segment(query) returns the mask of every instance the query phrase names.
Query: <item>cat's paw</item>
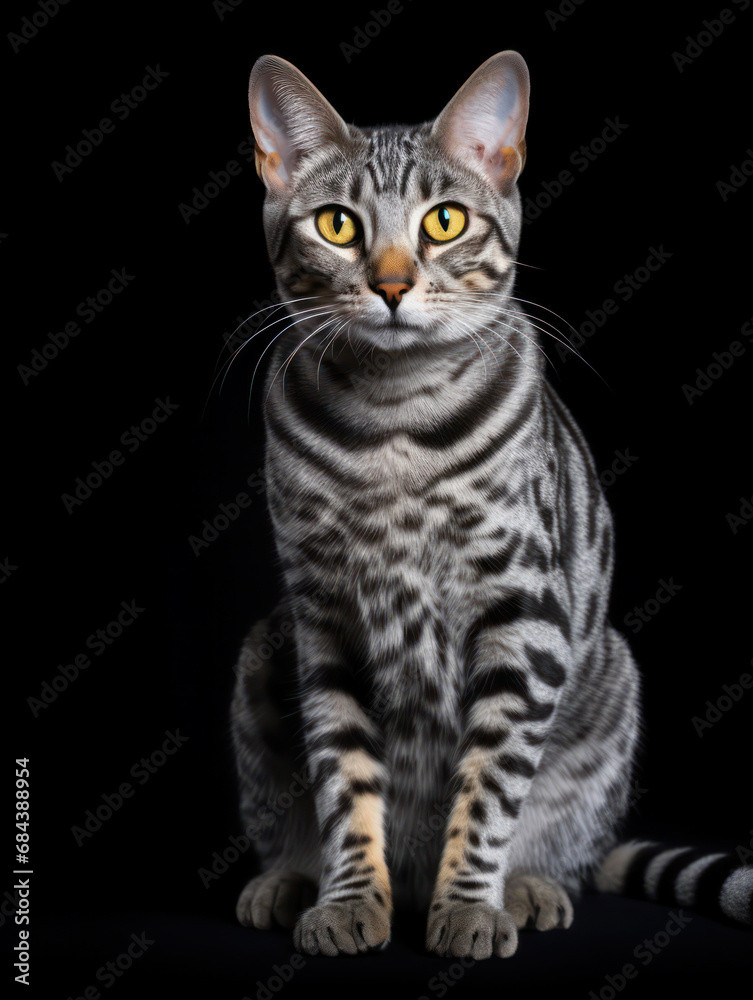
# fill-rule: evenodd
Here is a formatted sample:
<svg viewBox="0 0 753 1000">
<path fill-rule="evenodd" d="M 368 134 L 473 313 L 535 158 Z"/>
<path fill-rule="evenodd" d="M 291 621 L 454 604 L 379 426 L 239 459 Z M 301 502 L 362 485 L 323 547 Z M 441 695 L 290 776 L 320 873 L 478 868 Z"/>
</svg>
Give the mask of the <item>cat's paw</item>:
<svg viewBox="0 0 753 1000">
<path fill-rule="evenodd" d="M 553 879 L 546 877 L 522 874 L 509 876 L 505 888 L 505 908 L 515 921 L 517 928 L 544 930 L 569 927 L 573 920 L 573 907 L 567 892 Z"/>
<path fill-rule="evenodd" d="M 485 959 L 495 955 L 499 957 L 509 957 L 516 951 L 518 938 L 515 920 L 505 911 L 480 903 L 442 904 L 440 909 L 431 912 L 427 929 L 426 945 L 429 950 L 446 957 L 469 957 L 475 959 Z"/>
<path fill-rule="evenodd" d="M 384 947 L 390 940 L 390 919 L 386 908 L 364 899 L 340 903 L 334 902 L 315 906 L 301 914 L 294 931 L 294 945 L 298 951 L 311 955 L 321 954 L 334 957 L 340 953 L 354 954 L 373 948 Z"/>
<path fill-rule="evenodd" d="M 275 924 L 288 928 L 294 927 L 298 914 L 316 901 L 317 887 L 313 882 L 304 876 L 287 868 L 267 872 L 249 881 L 240 894 L 236 908 L 236 915 L 241 925 L 264 929 L 269 929 Z"/>
</svg>

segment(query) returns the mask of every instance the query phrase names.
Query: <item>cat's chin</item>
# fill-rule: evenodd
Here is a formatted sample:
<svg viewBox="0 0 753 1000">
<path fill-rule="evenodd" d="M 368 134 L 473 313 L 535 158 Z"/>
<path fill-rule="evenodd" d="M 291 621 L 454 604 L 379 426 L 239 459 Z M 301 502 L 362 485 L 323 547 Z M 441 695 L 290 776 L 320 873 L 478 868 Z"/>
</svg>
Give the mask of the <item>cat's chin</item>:
<svg viewBox="0 0 753 1000">
<path fill-rule="evenodd" d="M 447 329 L 433 324 L 420 324 L 404 321 L 399 323 L 365 324 L 351 327 L 349 336 L 352 343 L 387 351 L 404 350 L 411 348 L 426 347 L 434 348 L 452 343 L 456 339 L 448 335 Z"/>
</svg>

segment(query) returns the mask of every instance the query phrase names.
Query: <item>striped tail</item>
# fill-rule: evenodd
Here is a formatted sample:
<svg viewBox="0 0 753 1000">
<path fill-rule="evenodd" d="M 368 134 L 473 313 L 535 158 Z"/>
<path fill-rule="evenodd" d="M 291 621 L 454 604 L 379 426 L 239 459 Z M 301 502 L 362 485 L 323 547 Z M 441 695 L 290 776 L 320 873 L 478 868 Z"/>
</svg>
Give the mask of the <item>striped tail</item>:
<svg viewBox="0 0 753 1000">
<path fill-rule="evenodd" d="M 714 919 L 727 918 L 742 924 L 753 925 L 753 865 L 742 865 L 735 853 L 714 853 L 689 847 L 671 848 L 664 844 L 635 841 L 621 844 L 609 853 L 596 877 L 596 886 L 599 891 L 616 893 L 635 898 L 652 900 L 668 905 L 683 906 Z"/>
</svg>

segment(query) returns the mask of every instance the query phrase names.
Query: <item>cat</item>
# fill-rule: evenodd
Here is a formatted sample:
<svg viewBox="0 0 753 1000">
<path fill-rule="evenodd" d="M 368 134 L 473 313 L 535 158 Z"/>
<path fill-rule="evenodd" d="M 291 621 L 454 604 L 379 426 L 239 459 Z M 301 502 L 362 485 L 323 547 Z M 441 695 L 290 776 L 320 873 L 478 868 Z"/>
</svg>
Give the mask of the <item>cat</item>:
<svg viewBox="0 0 753 1000">
<path fill-rule="evenodd" d="M 640 727 L 640 677 L 627 643 L 606 619 L 613 564 L 612 524 L 590 451 L 569 413 L 547 382 L 537 324 L 513 294 L 522 209 L 516 182 L 525 163 L 530 74 L 520 54 L 505 50 L 483 62 L 434 121 L 416 126 L 350 127 L 300 71 L 282 58 L 264 55 L 253 67 L 248 91 L 257 171 L 266 188 L 263 226 L 282 304 L 269 313 L 271 362 L 264 392 L 267 497 L 279 559 L 284 596 L 274 611 L 251 630 L 241 650 L 231 711 L 242 819 L 253 832 L 262 870 L 241 891 L 236 914 L 243 925 L 293 927 L 295 948 L 307 954 L 354 953 L 387 945 L 395 906 L 427 913 L 426 946 L 436 954 L 477 959 L 514 954 L 520 928 L 567 928 L 581 886 L 643 894 L 750 922 L 753 869 L 728 856 L 616 840 L 627 809 Z"/>
</svg>

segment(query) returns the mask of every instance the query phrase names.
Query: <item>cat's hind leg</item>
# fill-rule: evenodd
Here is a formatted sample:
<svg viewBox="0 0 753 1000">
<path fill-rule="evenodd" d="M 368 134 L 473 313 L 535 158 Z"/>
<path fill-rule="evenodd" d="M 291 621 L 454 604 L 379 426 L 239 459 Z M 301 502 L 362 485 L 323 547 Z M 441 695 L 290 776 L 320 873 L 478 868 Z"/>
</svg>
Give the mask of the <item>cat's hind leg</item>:
<svg viewBox="0 0 753 1000">
<path fill-rule="evenodd" d="M 250 880 L 240 894 L 236 908 L 236 914 L 240 923 L 245 926 L 251 926 L 261 929 L 267 929 L 275 925 L 291 929 L 295 926 L 299 914 L 305 909 L 315 904 L 317 895 L 317 884 L 297 871 L 282 869 L 275 869 L 264 873 Z"/>
<path fill-rule="evenodd" d="M 588 662 L 581 667 L 585 681 L 563 714 L 567 721 L 553 729 L 548 747 L 532 790 L 522 809 L 511 854 L 511 871 L 505 886 L 505 907 L 515 918 L 517 927 L 542 930 L 570 926 L 573 918 L 572 898 L 576 900 L 584 881 L 589 881 L 616 840 L 616 831 L 632 802 L 630 793 L 633 759 L 639 733 L 638 712 L 639 683 L 637 670 L 624 638 L 608 625 L 600 642 L 595 644 Z M 585 683 L 592 675 L 600 678 L 599 687 Z"/>
<path fill-rule="evenodd" d="M 549 877 L 525 874 L 517 874 L 509 877 L 506 881 L 504 893 L 504 908 L 513 918 L 518 929 L 550 930 L 556 928 L 568 928 L 573 922 L 573 905 L 567 892 L 558 882 Z"/>
<path fill-rule="evenodd" d="M 240 924 L 265 929 L 275 925 L 292 928 L 301 912 L 315 902 L 320 871 L 320 853 L 310 776 L 300 753 L 300 719 L 297 709 L 292 621 L 282 605 L 252 628 L 243 644 L 236 669 L 236 683 L 231 708 L 231 727 L 240 791 L 240 810 L 244 835 L 253 842 L 262 871 L 245 885 L 239 896 L 236 912 Z"/>
</svg>

